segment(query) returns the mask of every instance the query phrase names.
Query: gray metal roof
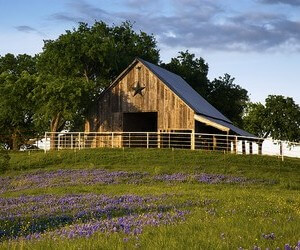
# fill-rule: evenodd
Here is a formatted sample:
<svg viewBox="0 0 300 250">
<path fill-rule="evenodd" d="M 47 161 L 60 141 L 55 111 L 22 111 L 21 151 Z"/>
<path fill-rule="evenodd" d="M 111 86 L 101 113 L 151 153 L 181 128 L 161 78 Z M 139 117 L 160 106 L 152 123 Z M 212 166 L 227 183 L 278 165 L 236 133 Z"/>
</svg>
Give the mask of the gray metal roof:
<svg viewBox="0 0 300 250">
<path fill-rule="evenodd" d="M 172 90 L 187 104 L 198 114 L 201 114 L 205 116 L 214 118 L 228 122 L 229 123 L 233 123 L 200 95 L 181 77 L 169 71 L 151 63 L 143 60 L 142 59 L 138 59 L 152 71 L 156 75 Z"/>
<path fill-rule="evenodd" d="M 234 126 L 230 120 L 214 107 L 200 95 L 181 77 L 169 71 L 151 63 L 139 58 L 137 59 L 146 66 L 159 78 L 187 104 L 191 108 L 196 112 L 194 113 L 200 114 L 206 117 L 214 122 L 218 123 L 229 128 L 236 133 L 240 135 L 245 136 L 253 137 L 255 136 L 245 131 Z"/>
</svg>

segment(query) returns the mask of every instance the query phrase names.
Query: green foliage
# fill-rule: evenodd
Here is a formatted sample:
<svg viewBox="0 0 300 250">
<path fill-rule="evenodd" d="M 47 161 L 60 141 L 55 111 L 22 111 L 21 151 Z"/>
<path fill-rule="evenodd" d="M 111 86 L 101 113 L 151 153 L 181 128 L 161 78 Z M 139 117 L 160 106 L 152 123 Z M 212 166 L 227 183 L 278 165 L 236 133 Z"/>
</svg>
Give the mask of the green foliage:
<svg viewBox="0 0 300 250">
<path fill-rule="evenodd" d="M 238 85 L 233 83 L 235 79 L 230 76 L 228 73 L 223 76 L 213 80 L 210 85 L 210 89 L 209 93 L 207 97 L 208 101 L 219 110 L 235 124 L 242 127 L 242 117 L 244 113 L 244 110 L 249 99 L 247 90 L 244 89 Z"/>
<path fill-rule="evenodd" d="M 68 77 L 83 77 L 87 80 L 93 81 L 99 91 L 105 87 L 127 67 L 132 62 L 135 57 L 140 57 L 157 64 L 159 60 L 159 54 L 154 37 L 143 32 L 137 33 L 133 31 L 132 25 L 127 21 L 119 26 L 110 27 L 103 22 L 95 22 L 93 26 L 89 26 L 85 23 L 80 23 L 77 29 L 69 30 L 64 34 L 60 35 L 58 39 L 45 41 L 43 51 L 38 60 L 38 69 L 41 74 Z"/>
<path fill-rule="evenodd" d="M 42 75 L 38 77 L 34 91 L 34 99 L 36 106 L 34 117 L 35 122 L 40 129 L 41 130 L 47 130 L 49 126 L 49 121 L 51 121 L 53 131 L 59 131 L 63 129 L 66 121 L 83 120 L 83 115 L 86 107 L 88 107 L 89 102 L 93 88 L 93 85 L 91 81 L 86 81 L 82 78 L 63 77 L 47 75 Z M 53 124 L 57 120 L 57 124 L 54 130 Z"/>
<path fill-rule="evenodd" d="M 24 71 L 28 72 L 30 74 L 35 74 L 36 72 L 36 58 L 26 54 L 20 54 L 16 56 L 15 55 L 9 53 L 2 57 L 0 55 L 0 73 L 5 72 L 7 72 L 11 74 L 16 76 L 20 76 L 23 72 Z"/>
<path fill-rule="evenodd" d="M 24 143 L 27 139 L 35 134 L 34 126 L 32 118 L 33 117 L 34 103 L 32 99 L 32 93 L 35 86 L 36 75 L 35 62 L 35 58 L 27 55 L 21 55 L 15 56 L 11 54 L 8 54 L 3 57 L 0 57 L 0 128 L 1 134 L 5 135 L 0 138 L 0 142 L 6 144 L 12 149 L 18 149 L 21 144 Z"/>
<path fill-rule="evenodd" d="M 288 97 L 279 96 L 273 95 L 269 95 L 265 102 L 265 105 L 261 104 L 262 103 L 249 104 L 248 110 L 244 120 L 245 127 L 248 131 L 253 133 L 259 136 L 267 137 L 269 136 L 275 139 L 293 141 L 300 141 L 300 107 L 296 104 L 292 98 Z"/>
<path fill-rule="evenodd" d="M 246 110 L 246 114 L 244 118 L 243 117 L 244 128 L 248 131 L 260 137 L 266 137 L 266 131 L 265 124 L 263 124 L 267 121 L 265 120 L 266 112 L 264 105 L 260 103 L 253 103 L 249 102 L 247 105 Z"/>
</svg>

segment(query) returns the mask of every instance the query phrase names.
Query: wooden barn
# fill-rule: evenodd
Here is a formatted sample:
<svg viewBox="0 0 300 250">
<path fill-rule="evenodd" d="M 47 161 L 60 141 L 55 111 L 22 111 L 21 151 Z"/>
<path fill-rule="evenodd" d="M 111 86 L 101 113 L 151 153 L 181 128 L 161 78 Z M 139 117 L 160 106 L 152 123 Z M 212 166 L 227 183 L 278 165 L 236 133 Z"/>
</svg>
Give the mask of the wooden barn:
<svg viewBox="0 0 300 250">
<path fill-rule="evenodd" d="M 170 132 L 188 132 L 214 134 L 237 135 L 252 137 L 253 135 L 233 125 L 233 123 L 195 91 L 183 78 L 158 66 L 138 58 L 131 63 L 99 97 L 97 105 L 91 111 L 85 125 L 85 132 L 155 132 L 159 133 Z"/>
</svg>

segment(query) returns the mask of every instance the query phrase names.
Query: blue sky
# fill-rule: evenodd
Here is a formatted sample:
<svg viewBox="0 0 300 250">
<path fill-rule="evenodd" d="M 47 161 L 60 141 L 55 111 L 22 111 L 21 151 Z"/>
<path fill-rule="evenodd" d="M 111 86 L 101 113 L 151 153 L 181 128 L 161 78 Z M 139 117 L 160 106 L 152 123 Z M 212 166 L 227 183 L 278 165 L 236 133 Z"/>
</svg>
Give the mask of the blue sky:
<svg viewBox="0 0 300 250">
<path fill-rule="evenodd" d="M 80 20 L 91 24 L 96 20 L 102 20 L 110 24 L 119 24 L 123 21 L 130 20 L 135 23 L 133 28 L 155 34 L 160 49 L 162 61 L 167 62 L 173 57 L 177 56 L 178 51 L 187 49 L 198 56 L 202 56 L 210 65 L 209 79 L 228 73 L 236 78 L 235 82 L 248 90 L 252 101 L 263 101 L 270 94 L 280 94 L 292 97 L 300 105 L 300 0 L 156 0 L 112 0 L 108 1 L 98 0 L 0 0 L 1 13 L 0 18 L 0 56 L 9 53 L 24 53 L 33 54 L 41 52 L 44 39 L 55 39 L 67 29 L 73 29 Z"/>
</svg>

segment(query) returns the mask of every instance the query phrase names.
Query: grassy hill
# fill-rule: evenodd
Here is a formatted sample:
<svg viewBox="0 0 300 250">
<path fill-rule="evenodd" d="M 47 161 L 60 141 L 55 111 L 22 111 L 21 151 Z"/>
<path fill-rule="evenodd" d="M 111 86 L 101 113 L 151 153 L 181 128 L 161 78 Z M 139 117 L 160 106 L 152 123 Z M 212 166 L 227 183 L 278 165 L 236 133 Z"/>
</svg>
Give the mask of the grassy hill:
<svg viewBox="0 0 300 250">
<path fill-rule="evenodd" d="M 16 152 L 11 154 L 10 170 L 0 176 L 0 248 L 25 249 L 129 249 L 133 248 L 150 249 L 252 249 L 256 246 L 262 248 L 281 249 L 288 245 L 295 248 L 300 240 L 300 159 L 287 159 L 283 162 L 275 157 L 257 156 L 227 155 L 215 152 L 207 152 L 183 150 L 135 149 L 96 149 L 92 150 L 51 152 L 46 154 L 42 152 Z"/>
</svg>

